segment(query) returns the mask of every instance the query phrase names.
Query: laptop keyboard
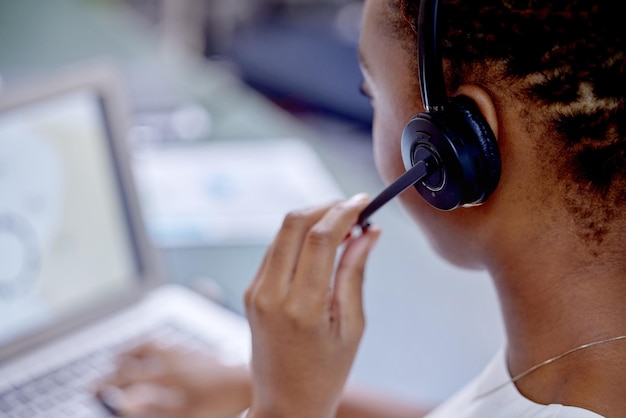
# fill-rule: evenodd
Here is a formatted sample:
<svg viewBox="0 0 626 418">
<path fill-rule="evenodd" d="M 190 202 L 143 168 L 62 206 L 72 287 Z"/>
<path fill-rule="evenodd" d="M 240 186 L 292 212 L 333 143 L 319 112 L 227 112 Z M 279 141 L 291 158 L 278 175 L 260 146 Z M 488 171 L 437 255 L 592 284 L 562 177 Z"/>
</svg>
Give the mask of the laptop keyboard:
<svg viewBox="0 0 626 418">
<path fill-rule="evenodd" d="M 149 331 L 133 338 L 90 353 L 72 361 L 61 367 L 34 378 L 25 383 L 13 386 L 10 390 L 0 393 L 0 417 L 5 418 L 94 418 L 111 416 L 94 396 L 91 385 L 98 379 L 111 372 L 115 356 L 126 348 L 143 341 L 154 339 L 169 345 L 182 345 L 187 348 L 215 348 L 215 343 L 202 339 L 177 325 L 170 323 L 164 323 Z"/>
</svg>

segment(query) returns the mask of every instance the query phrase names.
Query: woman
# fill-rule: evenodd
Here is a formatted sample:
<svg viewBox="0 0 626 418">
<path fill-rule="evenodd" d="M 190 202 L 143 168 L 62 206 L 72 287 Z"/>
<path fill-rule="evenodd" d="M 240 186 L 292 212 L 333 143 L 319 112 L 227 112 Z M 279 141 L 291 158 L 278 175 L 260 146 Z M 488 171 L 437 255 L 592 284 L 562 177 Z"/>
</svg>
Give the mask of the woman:
<svg viewBox="0 0 626 418">
<path fill-rule="evenodd" d="M 479 2 L 444 0 L 439 7 L 447 95 L 470 98 L 496 137 L 502 168 L 498 186 L 484 204 L 445 212 L 432 207 L 413 189 L 401 196 L 403 205 L 428 236 L 435 249 L 450 262 L 463 267 L 488 269 L 496 287 L 505 320 L 507 344 L 481 376 L 455 397 L 431 412 L 431 417 L 538 416 L 553 417 L 626 417 L 626 150 L 624 106 L 625 78 L 624 37 L 616 2 L 489 0 Z M 253 337 L 252 373 L 215 366 L 194 389 L 188 374 L 176 375 L 182 360 L 177 354 L 145 346 L 127 358 L 165 358 L 170 367 L 158 378 L 187 390 L 188 402 L 165 404 L 132 395 L 136 377 L 127 378 L 121 370 L 110 382 L 127 390 L 120 407 L 130 415 L 170 408 L 169 416 L 226 416 L 249 407 L 248 418 L 285 417 L 421 417 L 428 411 L 353 392 L 342 393 L 364 326 L 360 290 L 366 258 L 381 231 L 372 226 L 360 236 L 346 238 L 370 199 L 360 195 L 346 201 L 289 214 L 245 296 Z M 399 139 L 409 118 L 423 110 L 417 78 L 415 25 L 420 2 L 409 0 L 367 0 L 360 49 L 365 92 L 370 96 L 375 112 L 373 134 L 377 168 L 383 179 L 389 183 L 404 173 Z M 333 272 L 336 250 L 345 246 L 337 271 Z M 218 393 L 221 402 L 207 402 Z"/>
</svg>

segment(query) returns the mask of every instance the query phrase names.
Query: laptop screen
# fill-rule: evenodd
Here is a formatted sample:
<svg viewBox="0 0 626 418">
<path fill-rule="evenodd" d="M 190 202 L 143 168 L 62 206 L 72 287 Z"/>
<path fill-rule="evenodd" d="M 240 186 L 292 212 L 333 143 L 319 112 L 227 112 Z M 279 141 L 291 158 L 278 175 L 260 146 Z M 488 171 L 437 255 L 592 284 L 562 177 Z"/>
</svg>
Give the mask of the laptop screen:
<svg viewBox="0 0 626 418">
<path fill-rule="evenodd" d="M 86 89 L 73 91 L 3 111 L 0 115 L 0 346 L 81 312 L 100 301 L 135 286 L 138 268 L 134 255 L 133 246 L 117 181 L 102 103 L 97 92 Z"/>
</svg>

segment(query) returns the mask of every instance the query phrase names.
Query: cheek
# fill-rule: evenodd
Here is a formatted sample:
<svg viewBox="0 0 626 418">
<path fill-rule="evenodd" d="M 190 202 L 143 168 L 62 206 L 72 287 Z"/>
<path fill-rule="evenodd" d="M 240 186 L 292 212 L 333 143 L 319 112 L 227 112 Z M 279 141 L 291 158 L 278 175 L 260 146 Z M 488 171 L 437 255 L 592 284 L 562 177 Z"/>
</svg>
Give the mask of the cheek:
<svg viewBox="0 0 626 418">
<path fill-rule="evenodd" d="M 467 223 L 465 219 L 469 212 L 460 208 L 452 212 L 443 212 L 430 207 L 412 187 L 400 196 L 400 201 L 407 212 L 421 228 L 436 251 L 444 258 L 458 266 L 468 268 L 478 268 L 476 255 L 473 250 L 473 245 L 467 241 Z M 373 147 L 376 166 L 380 176 L 385 184 L 390 184 L 405 172 L 400 150 L 401 136 L 405 123 L 390 113 L 375 111 L 373 125 Z"/>
<path fill-rule="evenodd" d="M 400 145 L 401 141 L 401 136 L 404 126 L 399 120 L 388 112 L 378 111 L 375 110 L 374 115 L 372 137 L 373 135 L 373 146 L 374 158 L 377 170 L 381 178 L 385 184 L 389 184 L 405 172 L 404 166 L 402 160 Z"/>
</svg>

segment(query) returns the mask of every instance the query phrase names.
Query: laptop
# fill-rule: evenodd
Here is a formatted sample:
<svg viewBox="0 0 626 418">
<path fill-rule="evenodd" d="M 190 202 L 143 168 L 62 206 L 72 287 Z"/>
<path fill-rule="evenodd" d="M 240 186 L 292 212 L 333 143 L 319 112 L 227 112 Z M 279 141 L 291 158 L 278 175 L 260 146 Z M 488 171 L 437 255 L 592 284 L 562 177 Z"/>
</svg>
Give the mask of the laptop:
<svg viewBox="0 0 626 418">
<path fill-rule="evenodd" d="M 165 283 L 146 232 L 133 182 L 126 142 L 127 110 L 119 77 L 112 66 L 99 63 L 69 68 L 41 82 L 32 82 L 22 88 L 0 92 L 0 417 L 93 417 L 110 416 L 90 392 L 89 384 L 112 370 L 115 354 L 144 339 L 158 339 L 165 344 L 179 344 L 210 349 L 225 362 L 244 363 L 250 359 L 250 333 L 245 319 L 185 287 Z"/>
</svg>

